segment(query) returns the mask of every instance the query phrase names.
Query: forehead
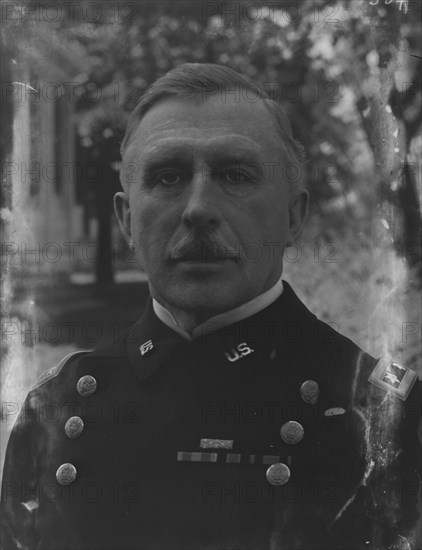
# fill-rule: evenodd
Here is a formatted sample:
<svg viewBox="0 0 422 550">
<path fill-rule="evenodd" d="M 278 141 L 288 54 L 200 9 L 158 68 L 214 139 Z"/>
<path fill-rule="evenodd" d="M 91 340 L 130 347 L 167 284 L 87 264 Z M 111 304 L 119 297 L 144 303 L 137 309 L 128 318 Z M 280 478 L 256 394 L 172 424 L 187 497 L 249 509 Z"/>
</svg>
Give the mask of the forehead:
<svg viewBox="0 0 422 550">
<path fill-rule="evenodd" d="M 199 98 L 167 98 L 154 105 L 143 117 L 130 140 L 127 153 L 143 157 L 163 150 L 189 148 L 193 151 L 202 146 L 209 150 L 229 150 L 255 154 L 264 157 L 279 155 L 284 146 L 281 136 L 277 129 L 275 117 L 262 101 L 253 102 L 232 97 L 221 98 L 219 94 L 203 99 Z"/>
</svg>

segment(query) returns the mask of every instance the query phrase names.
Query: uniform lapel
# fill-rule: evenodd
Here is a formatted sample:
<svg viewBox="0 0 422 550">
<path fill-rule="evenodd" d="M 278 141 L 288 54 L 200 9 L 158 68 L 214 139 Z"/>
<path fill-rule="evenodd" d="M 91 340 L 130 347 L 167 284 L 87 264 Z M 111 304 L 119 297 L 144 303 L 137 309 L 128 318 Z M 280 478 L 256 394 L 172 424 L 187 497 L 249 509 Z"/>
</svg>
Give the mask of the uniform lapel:
<svg viewBox="0 0 422 550">
<path fill-rule="evenodd" d="M 188 348 L 189 344 L 186 340 L 159 320 L 153 310 L 151 297 L 149 296 L 144 313 L 129 333 L 127 339 L 126 349 L 128 357 L 137 378 L 141 381 L 143 381 L 156 371 L 159 367 L 172 359 L 176 362 L 181 353 Z"/>
</svg>

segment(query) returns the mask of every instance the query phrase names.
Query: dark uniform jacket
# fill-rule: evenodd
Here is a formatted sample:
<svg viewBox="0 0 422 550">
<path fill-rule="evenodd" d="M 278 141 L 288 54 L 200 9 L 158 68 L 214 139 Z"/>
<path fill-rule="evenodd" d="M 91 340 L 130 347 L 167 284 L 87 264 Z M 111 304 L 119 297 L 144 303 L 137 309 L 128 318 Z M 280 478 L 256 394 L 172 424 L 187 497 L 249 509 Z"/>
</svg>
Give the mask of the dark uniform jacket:
<svg viewBox="0 0 422 550">
<path fill-rule="evenodd" d="M 249 318 L 189 342 L 161 322 L 154 313 L 150 298 L 145 313 L 131 331 L 99 351 L 77 353 L 43 376 L 27 397 L 25 407 L 13 430 L 8 447 L 3 480 L 2 504 L 3 510 L 2 549 L 83 550 L 241 550 L 420 549 L 417 538 L 419 486 L 417 432 L 420 402 L 413 372 L 394 363 L 373 360 L 350 341 L 313 316 L 285 282 L 282 296 L 267 308 Z"/>
</svg>

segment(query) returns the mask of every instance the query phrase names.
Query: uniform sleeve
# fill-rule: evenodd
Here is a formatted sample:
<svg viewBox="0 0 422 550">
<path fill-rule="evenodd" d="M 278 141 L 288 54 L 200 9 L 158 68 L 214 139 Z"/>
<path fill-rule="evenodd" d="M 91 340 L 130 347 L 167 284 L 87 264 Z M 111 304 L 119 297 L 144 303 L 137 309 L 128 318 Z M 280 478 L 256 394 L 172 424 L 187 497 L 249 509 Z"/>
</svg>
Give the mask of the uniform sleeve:
<svg viewBox="0 0 422 550">
<path fill-rule="evenodd" d="M 417 550 L 422 548 L 421 528 L 420 524 L 421 468 L 422 448 L 418 435 L 421 419 L 421 407 L 422 383 L 418 380 L 408 399 L 402 404 L 401 416 L 398 420 L 399 429 L 398 436 L 397 459 L 392 461 L 393 477 L 397 485 L 396 507 L 397 519 L 393 524 L 395 530 L 393 538 L 397 548 L 406 548 Z"/>
<path fill-rule="evenodd" d="M 360 484 L 353 498 L 345 507 L 341 516 L 333 527 L 340 549 L 344 547 L 345 540 L 354 541 L 352 548 L 361 549 L 418 550 L 422 548 L 420 533 L 420 509 L 421 445 L 418 436 L 418 426 L 420 421 L 421 391 L 421 383 L 418 382 L 405 402 L 376 388 L 366 411 L 366 424 L 363 439 L 362 451 L 365 457 L 366 468 Z"/>
<path fill-rule="evenodd" d="M 36 472 L 39 453 L 37 449 L 37 441 L 40 441 L 40 428 L 36 416 L 37 407 L 34 397 L 29 394 L 11 433 L 7 448 L 3 473 L 1 497 L 1 529 L 0 546 L 1 550 L 34 550 L 37 546 L 39 538 L 35 530 L 35 517 L 39 504 L 39 489 Z"/>
</svg>

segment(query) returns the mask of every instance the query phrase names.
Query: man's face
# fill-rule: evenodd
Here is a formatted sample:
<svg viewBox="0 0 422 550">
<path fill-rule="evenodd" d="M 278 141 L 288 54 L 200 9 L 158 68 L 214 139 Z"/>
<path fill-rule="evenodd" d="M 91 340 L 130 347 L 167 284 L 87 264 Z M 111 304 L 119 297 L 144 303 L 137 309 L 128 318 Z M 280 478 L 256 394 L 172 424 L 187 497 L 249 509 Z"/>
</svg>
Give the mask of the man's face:
<svg viewBox="0 0 422 550">
<path fill-rule="evenodd" d="M 223 103 L 219 94 L 205 100 L 173 98 L 163 100 L 150 109 L 141 121 L 124 155 L 123 168 L 124 187 L 128 191 L 116 195 L 116 210 L 123 232 L 133 240 L 138 255 L 149 278 L 151 294 L 163 305 L 208 316 L 231 309 L 251 299 L 271 287 L 281 275 L 283 253 L 287 242 L 294 239 L 302 226 L 306 210 L 307 196 L 305 191 L 289 204 L 289 187 L 286 175 L 287 158 L 282 152 L 282 143 L 271 114 L 262 102 L 237 101 L 230 96 Z"/>
</svg>

